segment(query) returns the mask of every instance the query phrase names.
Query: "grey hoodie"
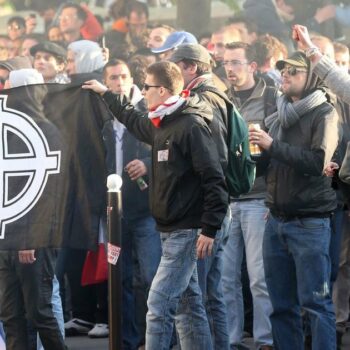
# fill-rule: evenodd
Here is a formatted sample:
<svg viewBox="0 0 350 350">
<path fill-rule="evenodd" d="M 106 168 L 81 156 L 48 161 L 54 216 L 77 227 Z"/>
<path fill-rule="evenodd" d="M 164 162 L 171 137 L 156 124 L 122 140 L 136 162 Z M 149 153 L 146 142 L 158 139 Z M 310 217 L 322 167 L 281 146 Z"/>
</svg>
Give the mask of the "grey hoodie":
<svg viewBox="0 0 350 350">
<path fill-rule="evenodd" d="M 101 48 L 97 43 L 87 40 L 80 40 L 70 43 L 67 49 L 74 52 L 75 58 L 76 73 L 90 73 L 100 69 L 104 66 L 104 62 Z"/>
</svg>

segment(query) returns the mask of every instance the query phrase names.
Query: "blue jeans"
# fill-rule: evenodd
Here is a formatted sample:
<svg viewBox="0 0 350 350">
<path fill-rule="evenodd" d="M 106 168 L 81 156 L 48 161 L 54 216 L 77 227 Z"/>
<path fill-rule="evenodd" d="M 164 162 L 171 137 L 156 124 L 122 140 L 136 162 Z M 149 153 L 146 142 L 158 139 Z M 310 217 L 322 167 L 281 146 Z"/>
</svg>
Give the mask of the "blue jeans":
<svg viewBox="0 0 350 350">
<path fill-rule="evenodd" d="M 242 341 L 244 325 L 244 312 L 241 277 L 241 267 L 243 258 L 244 248 L 246 253 L 247 270 L 249 275 L 250 285 L 253 301 L 253 327 L 254 339 L 257 346 L 273 344 L 271 326 L 269 318 L 272 311 L 272 305 L 267 290 L 265 279 L 262 252 L 262 246 L 265 227 L 267 209 L 264 204 L 264 200 L 252 200 L 244 200 L 231 203 L 231 209 L 232 217 L 228 241 L 224 248 L 224 254 L 222 278 L 222 283 L 224 295 L 227 307 L 227 313 L 230 343 L 231 346 L 238 346 Z"/>
<path fill-rule="evenodd" d="M 178 230 L 167 233 L 161 233 L 162 247 L 162 255 L 158 270 L 151 286 L 148 299 L 147 327 L 146 336 L 146 350 L 168 350 L 170 345 L 173 329 L 173 323 L 175 318 L 176 327 L 179 337 L 182 350 L 211 350 L 212 346 L 209 326 L 202 300 L 202 295 L 198 284 L 197 267 L 196 263 L 197 259 L 196 246 L 198 230 L 192 229 L 187 230 Z"/>
<path fill-rule="evenodd" d="M 288 221 L 283 221 L 270 215 L 266 226 L 263 247 L 263 251 L 266 281 L 273 308 L 273 312 L 270 317 L 272 325 L 274 343 L 275 349 L 288 350 L 304 349 L 301 313 L 301 308 L 307 311 L 311 326 L 312 340 L 313 349 L 334 350 L 336 346 L 335 317 L 330 292 L 330 268 L 329 248 L 331 231 L 329 218 L 301 218 Z"/>
<path fill-rule="evenodd" d="M 228 331 L 226 306 L 222 289 L 222 274 L 223 254 L 224 246 L 227 241 L 231 218 L 231 212 L 229 207 L 227 214 L 224 219 L 221 229 L 217 233 L 214 242 L 211 256 L 209 256 L 204 259 L 199 259 L 197 262 L 198 278 L 203 297 L 203 303 L 205 306 L 208 319 L 211 330 L 213 345 L 214 350 L 225 350 L 230 348 Z"/>
<path fill-rule="evenodd" d="M 122 225 L 122 252 L 123 274 L 123 341 L 125 350 L 132 350 L 137 349 L 143 338 L 142 330 L 137 327 L 137 321 L 136 316 L 137 312 L 134 286 L 133 282 L 135 273 L 134 269 L 136 260 L 139 270 L 139 283 L 143 288 L 145 295 L 147 294 L 158 267 L 161 255 L 161 245 L 159 232 L 155 229 L 155 222 L 152 217 L 148 216 L 143 218 L 131 219 L 123 218 Z M 146 303 L 146 296 L 143 303 Z M 146 317 L 144 312 L 143 318 Z"/>
</svg>

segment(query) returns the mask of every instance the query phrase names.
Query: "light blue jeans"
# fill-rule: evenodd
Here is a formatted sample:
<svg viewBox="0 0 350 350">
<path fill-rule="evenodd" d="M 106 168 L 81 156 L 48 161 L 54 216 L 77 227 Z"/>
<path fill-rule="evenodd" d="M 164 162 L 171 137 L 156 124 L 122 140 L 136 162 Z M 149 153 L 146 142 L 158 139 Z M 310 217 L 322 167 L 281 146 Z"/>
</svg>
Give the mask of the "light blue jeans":
<svg viewBox="0 0 350 350">
<path fill-rule="evenodd" d="M 199 283 L 203 297 L 203 302 L 205 306 L 212 336 L 213 346 L 214 350 L 230 350 L 227 322 L 227 311 L 222 289 L 222 275 L 223 255 L 224 247 L 227 242 L 231 220 L 231 212 L 229 207 L 220 230 L 217 233 L 214 242 L 211 256 L 209 256 L 203 259 L 198 259 L 197 266 Z"/>
<path fill-rule="evenodd" d="M 61 298 L 59 292 L 59 283 L 57 279 L 56 274 L 53 279 L 53 284 L 52 297 L 51 302 L 52 300 L 52 310 L 55 317 L 57 321 L 59 328 L 64 340 L 65 337 L 64 322 L 62 305 Z M 44 350 L 39 335 L 37 337 L 37 349 L 40 350 Z"/>
<path fill-rule="evenodd" d="M 272 332 L 269 317 L 272 311 L 272 307 L 267 290 L 264 271 L 262 251 L 263 239 L 266 221 L 265 217 L 268 210 L 264 204 L 264 200 L 253 200 L 244 200 L 231 203 L 231 209 L 232 217 L 228 241 L 224 248 L 223 261 L 222 286 L 227 307 L 227 313 L 230 345 L 233 346 L 239 345 L 242 341 L 244 325 L 244 311 L 241 278 L 241 267 L 243 258 L 244 248 L 246 253 L 247 267 L 250 281 L 250 285 L 253 301 L 253 326 L 254 340 L 257 346 L 266 345 L 273 345 Z"/>
<path fill-rule="evenodd" d="M 198 284 L 197 267 L 196 263 L 197 259 L 196 249 L 197 235 L 198 230 L 194 229 L 189 229 L 185 230 L 178 230 L 167 233 L 161 232 L 162 250 L 162 255 L 159 267 L 152 283 L 148 298 L 148 305 L 146 339 L 146 350 L 168 350 L 172 335 L 174 318 L 182 350 L 211 350 L 212 346 L 209 326 L 202 300 L 202 295 Z"/>
</svg>

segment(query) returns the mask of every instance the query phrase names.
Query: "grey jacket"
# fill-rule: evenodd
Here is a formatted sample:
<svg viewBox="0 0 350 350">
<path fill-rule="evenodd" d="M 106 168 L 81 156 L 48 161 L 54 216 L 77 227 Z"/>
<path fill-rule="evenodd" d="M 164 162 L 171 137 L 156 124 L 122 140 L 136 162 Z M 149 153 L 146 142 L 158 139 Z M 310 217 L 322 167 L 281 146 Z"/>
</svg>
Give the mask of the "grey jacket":
<svg viewBox="0 0 350 350">
<path fill-rule="evenodd" d="M 265 94 L 267 93 L 267 89 L 274 89 L 276 97 L 280 95 L 276 89 L 272 87 L 267 87 L 266 83 L 262 78 L 258 78 L 254 89 L 251 95 L 244 103 L 237 97 L 232 89 L 228 92 L 228 96 L 234 104 L 244 119 L 248 124 L 254 123 L 260 125 L 262 129 L 265 129 L 265 125 L 264 120 L 267 115 L 265 117 Z M 248 194 L 240 196 L 239 200 L 252 199 L 265 199 L 266 193 L 266 186 L 264 177 L 261 176 L 256 178 L 254 186 L 252 190 Z"/>
<path fill-rule="evenodd" d="M 324 55 L 321 59 L 313 68 L 313 72 L 323 80 L 328 88 L 339 97 L 339 99 L 349 104 L 350 104 L 350 76 L 339 69 L 328 57 Z"/>
</svg>

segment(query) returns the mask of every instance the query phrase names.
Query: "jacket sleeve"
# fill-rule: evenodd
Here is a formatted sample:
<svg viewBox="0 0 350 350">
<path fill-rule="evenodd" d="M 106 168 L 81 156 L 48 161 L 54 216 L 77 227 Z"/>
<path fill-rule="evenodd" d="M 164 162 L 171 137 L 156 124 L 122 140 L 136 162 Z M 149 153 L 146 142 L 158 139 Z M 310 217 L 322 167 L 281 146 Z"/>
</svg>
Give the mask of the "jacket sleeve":
<svg viewBox="0 0 350 350">
<path fill-rule="evenodd" d="M 339 178 L 344 182 L 348 184 L 350 184 L 350 141 L 347 145 L 346 153 L 342 164 L 339 173 Z"/>
<path fill-rule="evenodd" d="M 318 63 L 314 66 L 313 71 L 315 74 L 319 76 L 332 91 L 334 93 L 343 101 L 350 104 L 350 76 L 346 73 L 340 70 L 328 57 L 324 55 Z"/>
<path fill-rule="evenodd" d="M 227 211 L 229 197 L 226 186 L 222 169 L 219 162 L 216 148 L 213 140 L 207 127 L 202 125 L 194 124 L 191 129 L 190 138 L 191 155 L 193 164 L 194 171 L 201 175 L 201 184 L 204 198 L 203 213 L 201 218 L 202 228 L 202 234 L 206 236 L 214 238 L 217 230 L 219 230 Z"/>
<path fill-rule="evenodd" d="M 338 116 L 334 108 L 329 113 L 321 118 L 316 118 L 314 122 L 310 149 L 306 149 L 298 146 L 294 146 L 282 141 L 276 140 L 273 141 L 270 149 L 268 152 L 272 158 L 288 165 L 303 174 L 314 176 L 322 176 L 325 166 L 331 161 L 338 144 Z"/>
<path fill-rule="evenodd" d="M 152 144 L 154 132 L 155 128 L 147 116 L 136 110 L 132 104 L 128 100 L 126 96 L 117 94 L 107 91 L 103 96 L 103 98 L 107 104 L 114 116 L 116 118 L 122 123 L 123 123 L 128 130 L 130 132 L 139 140 L 148 144 Z"/>
</svg>

